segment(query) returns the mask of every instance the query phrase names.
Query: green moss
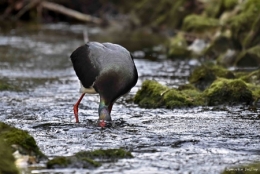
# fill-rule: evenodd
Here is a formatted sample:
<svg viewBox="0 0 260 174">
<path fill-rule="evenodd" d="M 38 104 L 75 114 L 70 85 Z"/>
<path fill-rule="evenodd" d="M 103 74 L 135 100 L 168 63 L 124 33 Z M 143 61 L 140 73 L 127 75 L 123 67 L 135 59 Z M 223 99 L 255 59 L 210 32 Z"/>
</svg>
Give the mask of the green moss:
<svg viewBox="0 0 260 174">
<path fill-rule="evenodd" d="M 69 166 L 69 164 L 71 164 L 70 158 L 69 160 L 67 157 L 56 157 L 53 159 L 48 161 L 46 165 L 47 165 L 47 168 L 65 168 Z"/>
<path fill-rule="evenodd" d="M 191 52 L 192 51 L 188 50 L 188 45 L 185 39 L 183 34 L 182 33 L 178 33 L 175 37 L 171 38 L 169 44 L 168 49 L 169 47 L 168 52 L 168 57 L 171 58 L 186 58 L 190 56 Z"/>
<path fill-rule="evenodd" d="M 194 69 L 194 70 L 190 76 L 189 78 L 189 82 L 199 89 L 201 90 L 205 90 L 217 77 L 230 78 L 234 78 L 234 74 L 226 69 L 222 67 L 215 65 L 203 65 Z"/>
<path fill-rule="evenodd" d="M 182 29 L 186 31 L 201 32 L 207 31 L 213 29 L 215 29 L 219 27 L 219 22 L 218 20 L 214 18 L 210 18 L 203 16 L 193 14 L 186 17 L 185 18 L 183 22 Z"/>
<path fill-rule="evenodd" d="M 195 89 L 184 88 L 183 90 L 172 89 L 162 85 L 155 81 L 148 80 L 143 83 L 142 87 L 137 93 L 134 99 L 134 102 L 138 104 L 140 107 L 149 108 L 154 108 L 163 107 L 170 108 L 183 107 L 194 106 L 203 105 L 205 104 L 205 100 L 203 96 L 200 92 Z"/>
<path fill-rule="evenodd" d="M 221 173 L 224 174 L 259 174 L 260 170 L 260 162 L 256 162 L 251 164 L 235 167 L 226 168 L 224 172 Z"/>
<path fill-rule="evenodd" d="M 240 103 L 244 103 L 249 104 L 254 101 L 253 100 L 253 96 L 251 91 L 245 83 L 245 82 L 239 79 L 236 79 L 232 80 L 219 78 L 213 82 L 209 88 L 204 91 L 205 96 L 206 96 L 208 101 L 208 105 L 214 105 Z"/>
<path fill-rule="evenodd" d="M 95 158 L 104 159 L 104 158 L 108 159 L 112 159 L 127 158 L 131 158 L 133 157 L 131 153 L 123 149 L 108 149 L 104 150 L 102 149 L 98 149 L 100 150 L 89 151 L 85 151 L 76 153 L 75 156 L 79 157 L 86 156 L 90 158 Z"/>
<path fill-rule="evenodd" d="M 164 102 L 162 98 L 162 93 L 168 90 L 169 89 L 165 86 L 160 85 L 160 84 L 155 81 L 150 81 L 148 80 L 143 82 L 142 87 L 137 93 L 134 98 L 134 102 L 139 104 L 139 106 L 147 108 L 155 108 L 160 107 L 164 105 Z"/>
<path fill-rule="evenodd" d="M 10 146 L 15 144 L 21 147 L 22 150 L 23 148 L 23 152 L 21 153 L 24 153 L 28 155 L 34 156 L 34 155 L 40 158 L 45 157 L 45 156 L 39 149 L 33 137 L 29 135 L 30 134 L 26 131 L 21 130 L 10 126 L 4 123 L 0 122 L 0 138 L 4 139 L 6 143 Z"/>
<path fill-rule="evenodd" d="M 101 166 L 100 162 L 97 161 L 105 161 L 105 162 L 110 161 L 114 161 L 123 158 L 131 158 L 133 157 L 131 153 L 123 149 L 106 149 L 108 150 L 98 149 L 100 150 L 89 151 L 85 151 L 79 152 L 72 156 L 66 157 L 57 157 L 47 162 L 47 167 L 50 168 L 64 168 L 68 167 L 73 168 L 95 168 Z M 94 159 L 99 160 L 95 161 Z"/>
<path fill-rule="evenodd" d="M 1 137 L 0 140 L 0 158 L 1 156 L 0 161 L 0 173 L 5 174 L 17 174 L 19 173 L 18 170 L 15 165 L 15 160 L 13 156 L 10 148 Z"/>
</svg>

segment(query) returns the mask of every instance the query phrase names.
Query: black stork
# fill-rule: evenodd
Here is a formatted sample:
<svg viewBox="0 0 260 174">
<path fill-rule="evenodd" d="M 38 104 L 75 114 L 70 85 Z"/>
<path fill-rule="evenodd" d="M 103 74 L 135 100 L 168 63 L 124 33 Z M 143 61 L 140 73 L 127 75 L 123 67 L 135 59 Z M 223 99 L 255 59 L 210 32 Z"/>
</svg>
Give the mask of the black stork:
<svg viewBox="0 0 260 174">
<path fill-rule="evenodd" d="M 114 103 L 118 98 L 127 93 L 134 87 L 138 79 L 137 71 L 132 57 L 129 51 L 120 45 L 109 43 L 88 42 L 88 43 L 78 48 L 72 53 L 70 57 L 75 71 L 80 81 L 81 85 L 80 91 L 82 94 L 81 96 L 74 106 L 74 113 L 77 124 L 79 122 L 78 115 L 78 107 L 82 99 L 86 93 L 95 94 L 93 93 L 98 93 L 100 97 L 99 110 L 98 108 L 99 118 L 99 123 L 98 123 L 100 127 L 105 127 L 107 123 L 112 121 L 110 114 Z"/>
</svg>

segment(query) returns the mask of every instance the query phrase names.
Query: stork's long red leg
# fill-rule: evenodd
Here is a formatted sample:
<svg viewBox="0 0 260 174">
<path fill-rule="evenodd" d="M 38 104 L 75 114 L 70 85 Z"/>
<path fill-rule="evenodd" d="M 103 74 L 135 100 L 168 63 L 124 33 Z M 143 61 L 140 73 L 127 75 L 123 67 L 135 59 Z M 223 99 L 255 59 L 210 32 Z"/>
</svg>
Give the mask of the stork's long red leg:
<svg viewBox="0 0 260 174">
<path fill-rule="evenodd" d="M 76 123 L 79 123 L 78 114 L 78 107 L 81 101 L 85 94 L 84 92 L 79 99 L 76 104 L 75 103 L 73 110 L 74 108 L 74 113 L 76 121 Z"/>
</svg>

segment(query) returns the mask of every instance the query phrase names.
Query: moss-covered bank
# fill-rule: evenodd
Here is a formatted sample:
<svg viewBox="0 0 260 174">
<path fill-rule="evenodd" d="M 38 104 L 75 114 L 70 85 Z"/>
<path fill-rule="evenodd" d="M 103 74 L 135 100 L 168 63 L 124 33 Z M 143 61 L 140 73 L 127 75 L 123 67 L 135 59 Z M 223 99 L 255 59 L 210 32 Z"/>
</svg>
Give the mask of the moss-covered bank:
<svg viewBox="0 0 260 174">
<path fill-rule="evenodd" d="M 133 157 L 131 153 L 122 149 L 109 149 L 105 150 L 99 149 L 100 150 L 89 151 L 85 151 L 79 152 L 72 156 L 66 157 L 57 157 L 47 162 L 47 168 L 86 168 L 90 169 L 98 167 L 102 165 L 101 162 L 109 162 L 124 158 L 131 158 Z"/>
<path fill-rule="evenodd" d="M 19 173 L 18 170 L 15 165 L 15 159 L 12 154 L 11 148 L 5 143 L 4 139 L 0 138 L 0 173 L 3 174 L 17 174 Z"/>
<path fill-rule="evenodd" d="M 45 156 L 40 150 L 36 143 L 36 142 L 32 136 L 30 136 L 28 132 L 23 130 L 18 129 L 14 127 L 8 125 L 4 123 L 0 122 L 0 138 L 4 140 L 6 144 L 10 147 L 14 145 L 18 146 L 16 147 L 18 148 L 14 150 L 19 150 L 20 153 L 23 154 L 31 156 L 35 156 L 37 159 L 46 158 Z"/>
</svg>

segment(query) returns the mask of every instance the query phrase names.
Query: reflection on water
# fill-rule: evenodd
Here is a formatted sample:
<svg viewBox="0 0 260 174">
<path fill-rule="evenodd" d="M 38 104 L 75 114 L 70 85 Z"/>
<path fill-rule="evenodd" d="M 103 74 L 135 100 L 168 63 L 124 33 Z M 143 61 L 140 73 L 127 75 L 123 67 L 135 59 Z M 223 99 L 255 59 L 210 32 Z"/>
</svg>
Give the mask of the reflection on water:
<svg viewBox="0 0 260 174">
<path fill-rule="evenodd" d="M 143 59 L 136 59 L 135 61 L 140 78 L 137 84 L 127 97 L 119 99 L 113 108 L 112 117 L 115 123 L 115 127 L 102 130 L 96 126 L 98 105 L 99 99 L 97 95 L 89 95 L 85 97 L 79 109 L 80 124 L 75 124 L 72 108 L 79 96 L 78 90 L 79 84 L 71 65 L 69 56 L 74 49 L 83 44 L 81 31 L 85 28 L 79 25 L 73 26 L 60 24 L 44 26 L 41 30 L 30 31 L 18 29 L 9 34 L 0 35 L 0 77 L 4 78 L 14 85 L 20 86 L 23 90 L 19 92 L 0 91 L 0 120 L 19 128 L 29 131 L 35 138 L 42 151 L 50 157 L 60 155 L 65 156 L 70 155 L 82 150 L 91 150 L 101 148 L 124 148 L 132 151 L 135 158 L 131 159 L 124 159 L 114 163 L 107 163 L 90 173 L 187 173 L 191 172 L 198 173 L 218 173 L 226 167 L 249 162 L 260 159 L 259 145 L 260 141 L 259 134 L 260 125 L 259 116 L 260 111 L 252 112 L 243 107 L 222 107 L 218 108 L 202 107 L 169 110 L 165 109 L 144 109 L 126 101 L 134 95 L 145 79 L 154 79 L 163 84 L 174 87 L 187 83 L 187 78 L 191 68 L 189 62 L 164 60 L 156 61 L 151 61 Z M 75 169 L 53 170 L 33 169 L 29 173 L 87 173 L 89 170 Z M 90 39 L 101 37 L 102 30 L 95 28 L 89 29 Z M 142 51 L 143 45 L 136 45 L 137 41 L 129 44 L 133 51 Z M 98 41 L 110 41 L 103 38 Z M 127 43 L 122 41 L 117 43 Z"/>
</svg>

